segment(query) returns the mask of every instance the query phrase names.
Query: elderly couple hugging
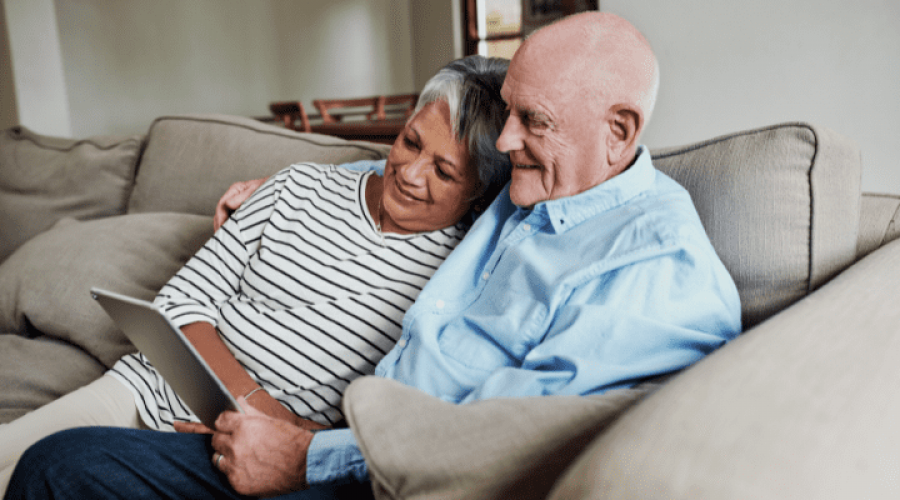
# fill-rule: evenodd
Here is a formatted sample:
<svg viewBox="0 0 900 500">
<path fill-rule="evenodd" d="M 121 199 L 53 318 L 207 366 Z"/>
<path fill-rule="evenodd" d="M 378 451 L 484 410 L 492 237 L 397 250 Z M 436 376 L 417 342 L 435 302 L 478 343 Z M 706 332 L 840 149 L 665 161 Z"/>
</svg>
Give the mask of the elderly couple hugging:
<svg viewBox="0 0 900 500">
<path fill-rule="evenodd" d="M 526 40 L 510 62 L 473 56 L 451 63 L 428 82 L 415 111 L 385 161 L 335 166 L 293 165 L 264 182 L 234 185 L 217 207 L 218 232 L 159 293 L 156 301 L 182 329 L 247 411 L 222 413 L 211 430 L 199 423 L 141 354 L 126 356 L 101 379 L 0 429 L 4 475 L 20 460 L 9 485 L 8 498 L 44 498 L 69 493 L 92 497 L 229 498 L 282 495 L 288 498 L 346 498 L 371 495 L 366 464 L 350 429 L 341 426 L 340 396 L 351 380 L 366 373 L 391 378 L 447 401 L 463 403 L 489 398 L 555 394 L 588 395 L 629 386 L 688 366 L 740 333 L 740 307 L 735 285 L 713 250 L 686 191 L 653 167 L 648 151 L 638 141 L 652 111 L 658 85 L 658 65 L 646 40 L 629 23 L 613 15 L 595 12 L 572 16 L 540 30 Z M 226 220 L 226 209 L 241 206 Z"/>
</svg>

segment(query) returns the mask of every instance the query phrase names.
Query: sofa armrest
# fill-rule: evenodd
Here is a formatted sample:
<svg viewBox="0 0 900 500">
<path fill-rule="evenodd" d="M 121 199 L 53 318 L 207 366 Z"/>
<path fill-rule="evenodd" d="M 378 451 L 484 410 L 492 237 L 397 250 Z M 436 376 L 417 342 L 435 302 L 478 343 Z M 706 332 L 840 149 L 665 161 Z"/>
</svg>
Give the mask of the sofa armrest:
<svg viewBox="0 0 900 500">
<path fill-rule="evenodd" d="M 857 246 L 857 258 L 861 258 L 883 245 L 895 239 L 900 237 L 900 195 L 864 193 L 861 200 L 860 215 L 860 231 Z"/>
<path fill-rule="evenodd" d="M 743 335 L 678 376 L 620 418 L 579 459 L 558 486 L 554 499 L 614 499 L 881 498 L 900 498 L 900 395 L 896 392 L 900 384 L 900 309 L 896 295 L 900 285 L 900 240 L 893 241 L 858 262 L 812 294 Z"/>
</svg>

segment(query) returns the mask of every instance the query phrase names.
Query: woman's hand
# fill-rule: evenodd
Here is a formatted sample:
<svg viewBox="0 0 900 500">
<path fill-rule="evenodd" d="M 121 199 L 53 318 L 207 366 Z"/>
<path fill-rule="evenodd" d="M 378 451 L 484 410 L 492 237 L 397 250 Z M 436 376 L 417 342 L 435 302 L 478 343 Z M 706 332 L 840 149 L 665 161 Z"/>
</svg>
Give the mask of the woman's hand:
<svg viewBox="0 0 900 500">
<path fill-rule="evenodd" d="M 219 200 L 216 207 L 214 219 L 214 229 L 218 230 L 229 216 L 247 200 L 268 178 L 257 179 L 239 182 L 232 184 Z"/>
<path fill-rule="evenodd" d="M 327 426 L 318 423 L 298 416 L 289 410 L 276 399 L 264 391 L 257 391 L 251 395 L 247 403 L 268 416 L 285 421 L 303 429 L 310 430 L 318 430 L 327 428 Z"/>
</svg>

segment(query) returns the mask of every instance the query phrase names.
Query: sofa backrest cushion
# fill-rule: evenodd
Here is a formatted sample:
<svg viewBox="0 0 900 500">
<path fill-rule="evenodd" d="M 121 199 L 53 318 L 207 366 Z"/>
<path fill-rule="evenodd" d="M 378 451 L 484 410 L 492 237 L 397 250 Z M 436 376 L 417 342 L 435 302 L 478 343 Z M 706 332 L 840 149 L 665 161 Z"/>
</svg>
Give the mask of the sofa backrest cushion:
<svg viewBox="0 0 900 500">
<path fill-rule="evenodd" d="M 323 135 L 299 133 L 260 122 L 249 118 L 220 115 L 187 115 L 157 118 L 149 129 L 146 149 L 139 165 L 135 187 L 128 208 L 128 213 L 145 212 L 172 211 L 206 215 L 213 215 L 217 200 L 233 182 L 268 176 L 292 164 L 305 161 L 328 164 L 338 164 L 355 161 L 385 158 L 391 146 L 342 139 Z"/>
<path fill-rule="evenodd" d="M 0 133 L 0 263 L 25 241 L 49 228 L 64 217 L 87 219 L 120 214 L 124 212 L 133 181 L 134 169 L 140 151 L 142 136 L 106 136 L 77 140 L 57 138 L 41 135 L 17 125 Z"/>
<path fill-rule="evenodd" d="M 716 250 L 735 280 L 740 293 L 744 326 L 749 327 L 762 321 L 803 297 L 855 260 L 859 226 L 861 165 L 860 152 L 854 142 L 830 130 L 802 123 L 787 123 L 728 135 L 685 146 L 651 151 L 656 167 L 671 176 L 688 190 Z"/>
</svg>

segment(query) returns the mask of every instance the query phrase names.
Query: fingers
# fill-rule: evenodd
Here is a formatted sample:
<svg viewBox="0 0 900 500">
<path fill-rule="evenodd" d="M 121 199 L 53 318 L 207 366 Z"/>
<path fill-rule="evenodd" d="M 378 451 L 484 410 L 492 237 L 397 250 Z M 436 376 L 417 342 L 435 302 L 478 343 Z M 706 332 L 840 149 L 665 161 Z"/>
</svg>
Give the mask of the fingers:
<svg viewBox="0 0 900 500">
<path fill-rule="evenodd" d="M 219 201 L 216 207 L 214 219 L 214 227 L 217 231 L 232 212 L 239 208 L 268 178 L 260 178 L 251 180 L 238 182 L 231 185 Z"/>
<path fill-rule="evenodd" d="M 218 202 L 215 210 L 214 221 L 214 229 L 218 230 L 225 221 L 236 208 L 240 206 L 240 201 L 238 197 L 247 189 L 245 182 L 240 182 L 231 185 Z"/>
<path fill-rule="evenodd" d="M 177 432 L 184 433 L 207 434 L 212 434 L 213 430 L 201 423 L 195 422 L 188 422 L 174 421 L 173 426 Z"/>
<path fill-rule="evenodd" d="M 251 403 L 247 402 L 244 396 L 240 396 L 236 399 L 238 403 L 247 415 L 254 416 L 265 416 L 266 414 L 250 404 Z"/>
</svg>

